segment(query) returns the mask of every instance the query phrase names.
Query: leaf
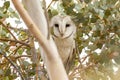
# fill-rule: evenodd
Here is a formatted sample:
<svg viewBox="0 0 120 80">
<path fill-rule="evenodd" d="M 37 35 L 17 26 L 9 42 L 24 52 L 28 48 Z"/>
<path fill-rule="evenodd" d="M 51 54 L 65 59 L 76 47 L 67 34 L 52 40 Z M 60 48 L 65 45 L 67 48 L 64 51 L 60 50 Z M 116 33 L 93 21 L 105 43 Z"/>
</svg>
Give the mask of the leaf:
<svg viewBox="0 0 120 80">
<path fill-rule="evenodd" d="M 5 78 L 4 76 L 4 80 L 10 80 L 9 77 L 10 76 L 6 76 Z"/>
<path fill-rule="evenodd" d="M 11 13 L 15 11 L 10 7 L 9 9 L 8 7 L 9 12 L 11 12 Z"/>
<path fill-rule="evenodd" d="M 18 50 L 18 53 L 21 55 L 22 54 L 24 50 L 21 48 Z"/>
<path fill-rule="evenodd" d="M 23 61 L 23 64 L 28 67 L 30 64 L 28 61 Z"/>
<path fill-rule="evenodd" d="M 10 68 L 6 70 L 5 75 L 5 76 L 9 76 L 11 73 L 11 69 Z"/>
<path fill-rule="evenodd" d="M 16 17 L 15 18 L 19 19 L 19 16 L 15 11 L 11 13 L 10 17 L 12 18 Z"/>
<path fill-rule="evenodd" d="M 118 56 L 118 57 L 114 59 L 116 63 L 120 65 L 120 56 Z"/>
<path fill-rule="evenodd" d="M 99 14 L 100 19 L 103 19 L 104 15 L 104 11 L 102 9 L 101 11 L 100 9 Z"/>
<path fill-rule="evenodd" d="M 88 49 L 92 50 L 92 51 L 96 50 L 97 46 L 95 45 L 91 45 L 93 44 L 89 45 L 88 44 Z"/>
<path fill-rule="evenodd" d="M 103 17 L 107 18 L 111 15 L 111 11 L 112 10 L 109 9 L 105 10 L 105 16 Z"/>
<path fill-rule="evenodd" d="M 0 19 L 2 19 L 4 15 L 4 14 L 0 12 Z"/>
<path fill-rule="evenodd" d="M 19 20 L 15 20 L 16 25 L 17 24 L 21 24 L 22 22 Z"/>
<path fill-rule="evenodd" d="M 89 2 L 90 4 L 91 0 L 84 0 L 84 2 L 88 4 Z"/>
<path fill-rule="evenodd" d="M 54 9 L 52 10 L 49 9 L 48 12 L 50 18 L 51 18 L 59 13 L 58 12 L 58 11 Z"/>
<path fill-rule="evenodd" d="M 8 9 L 10 5 L 10 1 L 6 1 L 4 4 L 5 8 Z"/>
<path fill-rule="evenodd" d="M 1 68 L 0 71 L 0 76 L 4 74 L 4 72 Z"/>
<path fill-rule="evenodd" d="M 120 30 L 119 28 L 116 32 L 120 38 Z"/>
</svg>

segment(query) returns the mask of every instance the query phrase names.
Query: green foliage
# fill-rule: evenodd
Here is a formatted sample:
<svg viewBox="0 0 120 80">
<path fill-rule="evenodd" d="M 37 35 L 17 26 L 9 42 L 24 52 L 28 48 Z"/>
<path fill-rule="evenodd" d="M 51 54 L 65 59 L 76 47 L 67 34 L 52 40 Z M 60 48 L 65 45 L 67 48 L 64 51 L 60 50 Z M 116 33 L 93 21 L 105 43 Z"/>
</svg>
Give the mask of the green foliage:
<svg viewBox="0 0 120 80">
<path fill-rule="evenodd" d="M 11 17 L 14 18 L 19 18 L 18 14 L 10 7 L 10 1 L 5 1 L 2 7 L 0 7 L 0 19 L 5 18 Z"/>
<path fill-rule="evenodd" d="M 78 66 L 83 66 L 84 68 L 85 64 L 87 69 L 86 69 L 79 67 L 77 68 L 80 68 L 80 75 L 82 77 L 77 80 L 81 80 L 83 79 L 88 80 L 109 80 L 108 77 L 108 76 L 112 79 L 110 80 L 114 80 L 118 79 L 114 77 L 117 75 L 114 75 L 118 73 L 114 70 L 115 67 L 119 69 L 120 68 L 116 66 L 119 66 L 120 62 L 120 8 L 119 10 L 120 4 L 119 6 L 120 2 L 119 0 L 83 0 L 81 3 L 79 0 L 75 0 L 75 2 L 72 0 L 62 0 L 62 2 L 58 3 L 58 6 L 62 8 L 64 12 L 60 13 L 62 12 L 58 10 L 55 10 L 59 12 L 57 13 L 65 14 L 70 15 L 76 24 L 77 28 L 77 36 L 76 40 L 78 51 L 82 57 L 79 58 L 80 63 L 82 63 Z M 88 56 L 82 56 L 82 54 L 86 54 Z M 81 72 L 81 70 L 85 70 L 82 72 Z M 85 73 L 84 75 L 81 73 L 84 73 Z M 92 65 L 92 69 L 91 67 Z"/>
<path fill-rule="evenodd" d="M 120 78 L 120 66 L 119 68 L 120 62 L 120 4 L 119 6 L 120 2 L 119 0 L 64 0 L 60 1 L 56 0 L 53 0 L 54 4 L 51 4 L 49 8 L 48 7 L 48 11 L 50 18 L 55 15 L 59 14 L 66 15 L 70 15 L 77 27 L 77 36 L 76 40 L 77 52 L 78 53 L 76 56 L 75 66 L 70 75 L 70 79 L 72 80 L 75 78 L 78 80 L 107 80 L 111 79 L 112 80 L 116 80 Z M 17 14 L 15 10 L 10 7 L 10 1 L 4 1 L 3 6 L 0 7 L 0 80 L 11 80 L 15 79 L 19 77 L 23 77 L 25 79 L 29 79 L 29 80 L 34 77 L 36 78 L 37 77 L 36 72 L 38 71 L 35 71 L 38 65 L 39 59 L 40 56 L 36 53 L 39 53 L 39 49 L 35 49 L 34 42 L 36 42 L 34 38 L 29 32 L 27 29 L 20 28 L 11 26 L 11 23 L 3 23 L 9 18 L 16 18 L 15 23 L 16 23 L 18 27 L 21 23 L 19 15 Z M 47 74 L 45 70 L 41 70 L 40 73 L 44 73 Z M 22 76 L 19 76 L 21 72 Z M 42 68 L 43 69 L 43 66 L 39 66 Z"/>
<path fill-rule="evenodd" d="M 32 51 L 31 45 L 33 45 L 32 40 L 32 36 L 30 34 L 27 29 L 22 28 L 18 28 L 21 23 L 19 16 L 13 8 L 12 10 L 11 6 L 10 1 L 4 1 L 3 6 L 0 7 L 0 80 L 13 80 L 19 77 L 21 77 L 22 80 L 29 79 L 33 77 L 34 75 L 35 77 L 35 67 L 33 67 L 33 63 L 31 63 L 29 62 L 33 59 L 32 58 L 31 56 L 33 52 Z M 12 18 L 15 22 L 17 26 L 11 26 L 11 23 L 8 23 L 7 20 L 9 19 Z M 31 37 L 29 37 L 30 35 Z"/>
</svg>

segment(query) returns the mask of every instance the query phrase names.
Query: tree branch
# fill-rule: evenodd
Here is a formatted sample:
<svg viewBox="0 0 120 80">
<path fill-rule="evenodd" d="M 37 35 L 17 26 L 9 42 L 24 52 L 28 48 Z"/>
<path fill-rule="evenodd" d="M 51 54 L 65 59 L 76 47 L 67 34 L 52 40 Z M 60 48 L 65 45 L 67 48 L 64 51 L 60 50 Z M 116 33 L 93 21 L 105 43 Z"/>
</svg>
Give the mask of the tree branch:
<svg viewBox="0 0 120 80">
<path fill-rule="evenodd" d="M 52 0 L 48 6 L 47 9 L 48 10 L 54 1 Z"/>
<path fill-rule="evenodd" d="M 50 31 L 51 33 L 49 23 L 49 19 L 46 6 L 46 2 L 47 1 L 43 0 L 44 10 L 45 15 L 47 22 L 48 30 L 48 34 L 47 39 L 50 39 Z"/>
<path fill-rule="evenodd" d="M 2 24 L 2 26 L 6 28 L 11 35 L 12 35 L 15 40 L 17 40 L 13 33 L 8 29 L 8 25 L 7 27 L 3 22 L 0 21 L 0 24 Z"/>
<path fill-rule="evenodd" d="M 15 57 L 17 59 L 23 57 L 29 57 L 29 58 L 33 56 L 30 55 L 23 55 Z"/>
<path fill-rule="evenodd" d="M 22 44 L 26 46 L 30 47 L 30 45 L 21 41 L 9 39 L 4 38 L 0 38 L 0 41 L 6 42 L 7 41 L 18 43 Z"/>
</svg>

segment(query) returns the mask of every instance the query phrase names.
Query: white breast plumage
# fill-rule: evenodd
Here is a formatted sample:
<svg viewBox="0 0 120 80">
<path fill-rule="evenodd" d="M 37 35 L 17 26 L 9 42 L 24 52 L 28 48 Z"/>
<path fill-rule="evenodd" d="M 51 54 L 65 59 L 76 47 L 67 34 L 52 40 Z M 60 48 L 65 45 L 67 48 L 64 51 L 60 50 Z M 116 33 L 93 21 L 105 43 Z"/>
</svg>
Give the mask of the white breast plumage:
<svg viewBox="0 0 120 80">
<path fill-rule="evenodd" d="M 70 54 L 72 54 L 73 50 L 74 47 L 75 49 L 75 42 L 73 38 L 73 35 L 69 36 L 71 37 L 65 39 L 61 39 L 57 38 L 54 36 L 54 40 L 57 46 L 58 50 L 59 53 L 61 58 L 62 58 L 63 63 L 65 64 Z"/>
</svg>

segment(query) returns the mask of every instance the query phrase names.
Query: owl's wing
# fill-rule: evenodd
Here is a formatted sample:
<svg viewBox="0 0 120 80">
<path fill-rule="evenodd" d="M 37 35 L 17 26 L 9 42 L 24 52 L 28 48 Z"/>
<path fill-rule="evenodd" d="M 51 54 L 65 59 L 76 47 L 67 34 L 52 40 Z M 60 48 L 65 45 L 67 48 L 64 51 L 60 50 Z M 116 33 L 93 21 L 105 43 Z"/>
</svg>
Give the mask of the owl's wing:
<svg viewBox="0 0 120 80">
<path fill-rule="evenodd" d="M 65 67 L 67 73 L 69 73 L 69 72 L 74 66 L 76 54 L 76 48 L 74 48 L 70 50 L 72 51 L 71 52 L 66 62 Z"/>
</svg>

